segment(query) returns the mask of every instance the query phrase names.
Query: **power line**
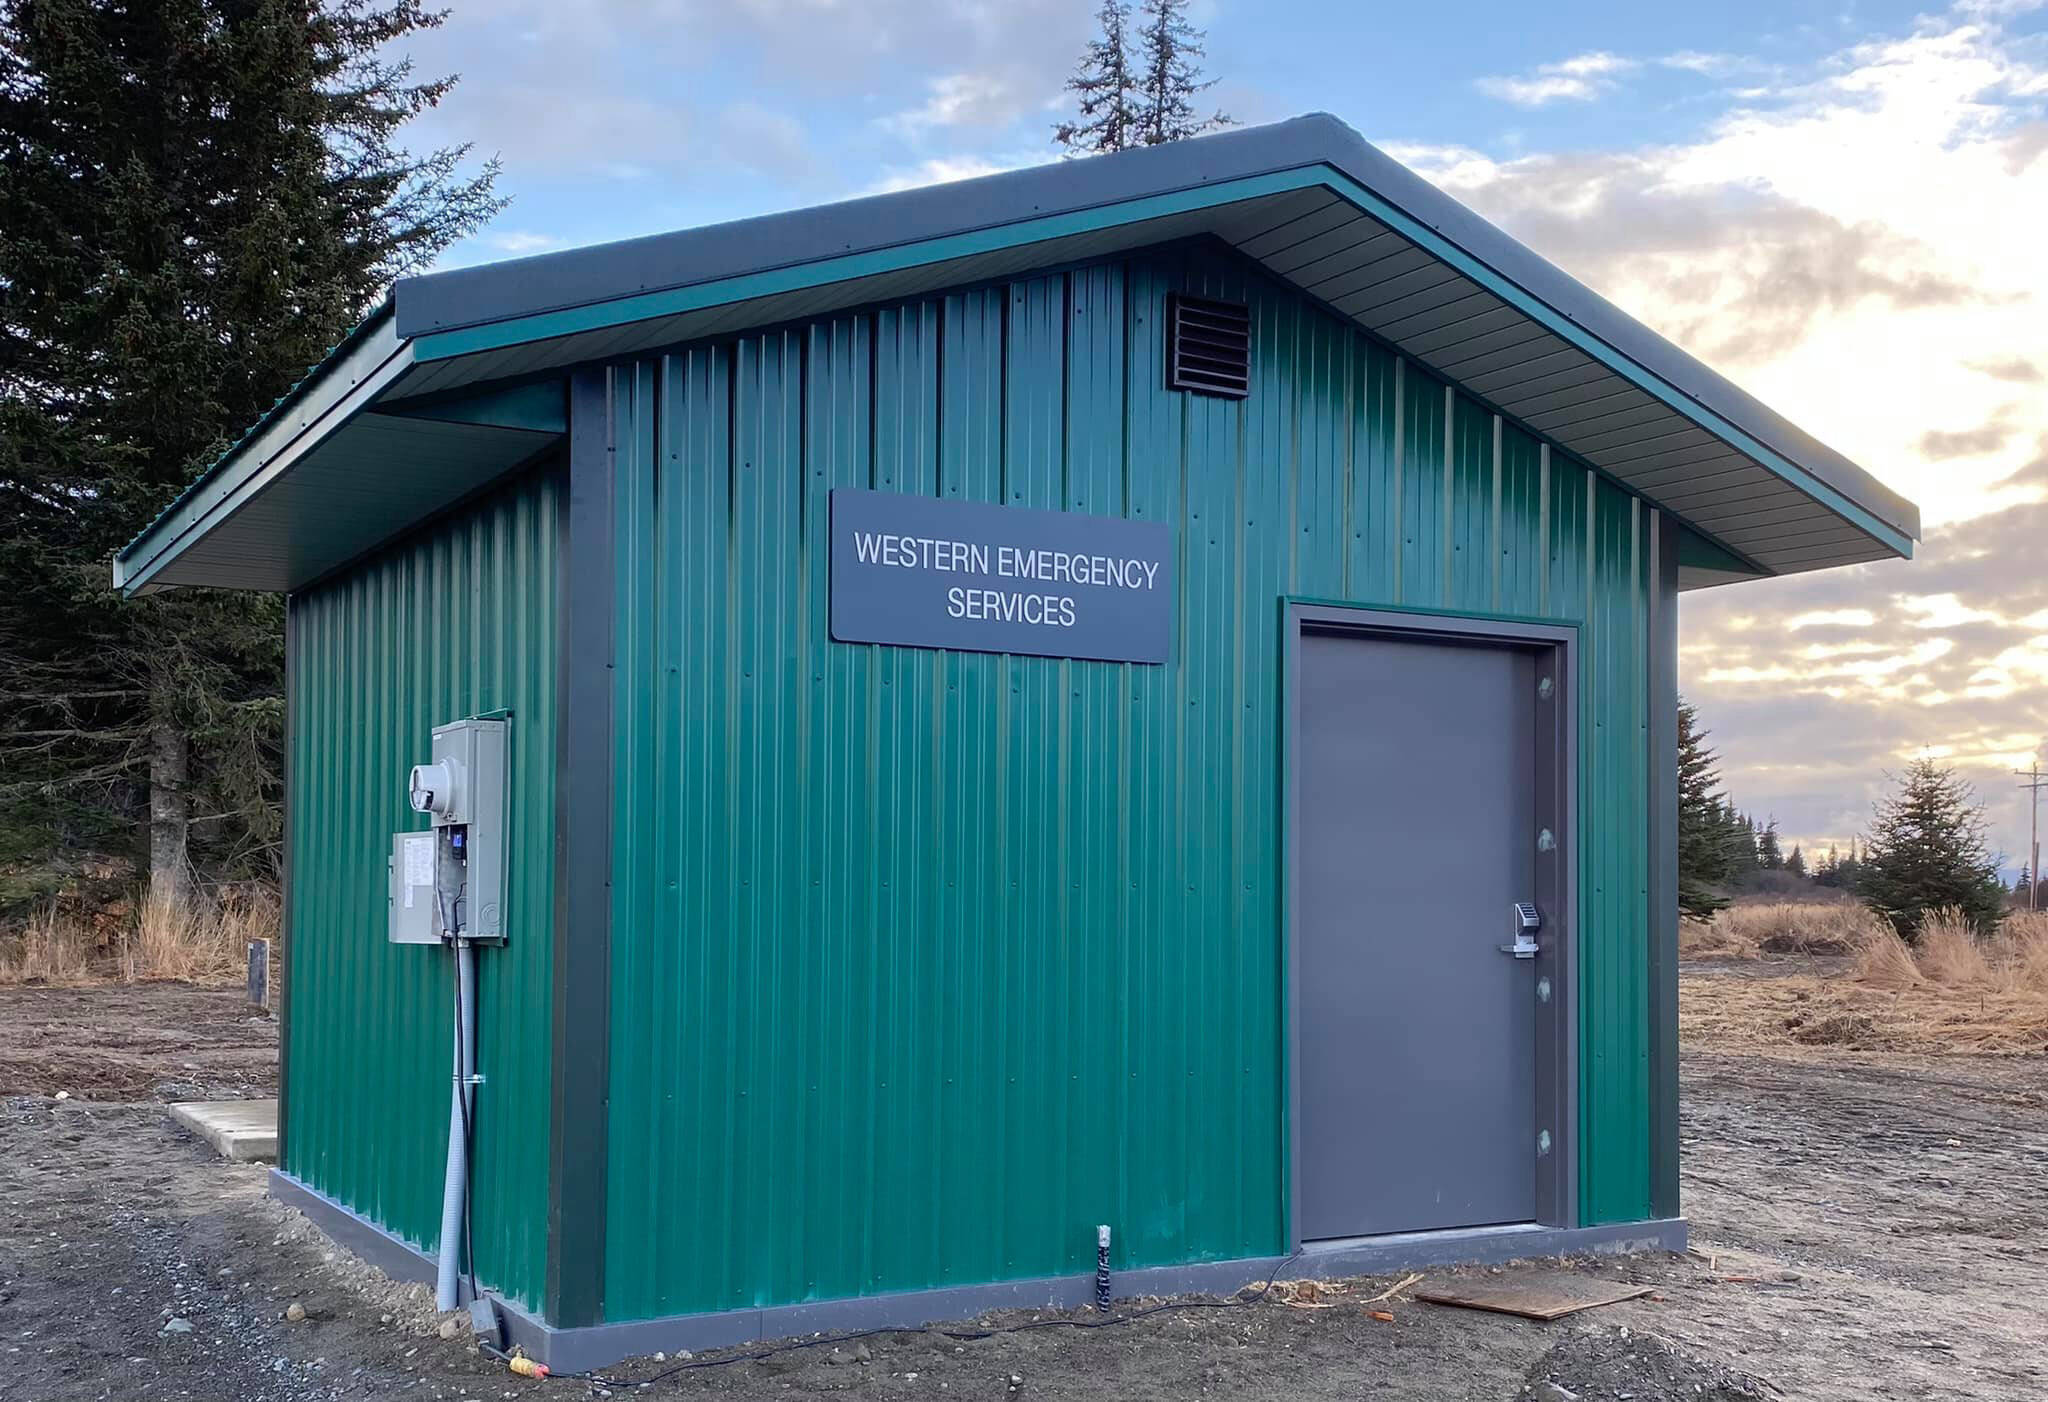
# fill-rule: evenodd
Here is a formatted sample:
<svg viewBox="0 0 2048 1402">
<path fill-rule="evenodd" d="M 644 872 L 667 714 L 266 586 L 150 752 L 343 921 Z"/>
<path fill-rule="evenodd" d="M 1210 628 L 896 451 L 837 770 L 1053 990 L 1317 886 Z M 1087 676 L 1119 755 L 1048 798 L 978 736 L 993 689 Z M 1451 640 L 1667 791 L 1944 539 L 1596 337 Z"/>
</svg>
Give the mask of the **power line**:
<svg viewBox="0 0 2048 1402">
<path fill-rule="evenodd" d="M 2039 817 L 2040 796 L 2043 789 L 2048 787 L 2048 780 L 2043 777 L 2039 760 L 2035 759 L 2028 770 L 2014 770 L 2024 781 L 2017 787 L 2030 793 L 2030 853 L 2028 871 L 2028 909 L 2032 911 L 2039 909 L 2039 893 L 2042 877 L 2040 860 Z"/>
</svg>

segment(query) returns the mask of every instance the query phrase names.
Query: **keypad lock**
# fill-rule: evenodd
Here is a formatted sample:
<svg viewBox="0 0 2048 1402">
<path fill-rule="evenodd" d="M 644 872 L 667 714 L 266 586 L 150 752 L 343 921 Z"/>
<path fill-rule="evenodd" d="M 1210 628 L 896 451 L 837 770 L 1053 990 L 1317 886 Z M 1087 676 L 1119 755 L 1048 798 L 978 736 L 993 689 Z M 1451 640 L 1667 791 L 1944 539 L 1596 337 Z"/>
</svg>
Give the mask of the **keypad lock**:
<svg viewBox="0 0 2048 1402">
<path fill-rule="evenodd" d="M 1514 942 L 1499 947 L 1501 951 L 1517 959 L 1534 959 L 1540 951 L 1536 936 L 1542 927 L 1542 917 L 1536 906 L 1529 902 L 1516 902 L 1512 908 Z"/>
</svg>

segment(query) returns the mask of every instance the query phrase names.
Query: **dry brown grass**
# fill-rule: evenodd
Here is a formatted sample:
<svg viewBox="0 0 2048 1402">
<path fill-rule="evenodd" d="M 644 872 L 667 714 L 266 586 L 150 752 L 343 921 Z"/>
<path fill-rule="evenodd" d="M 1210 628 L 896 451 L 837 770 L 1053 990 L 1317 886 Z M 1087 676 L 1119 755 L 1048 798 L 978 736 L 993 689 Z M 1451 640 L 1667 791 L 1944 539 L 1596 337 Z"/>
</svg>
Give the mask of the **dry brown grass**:
<svg viewBox="0 0 2048 1402">
<path fill-rule="evenodd" d="M 1871 932 L 1858 952 L 1856 970 L 1858 980 L 1875 988 L 1898 989 L 1921 985 L 1925 980 L 1912 949 L 1889 924 L 1879 924 Z"/>
<path fill-rule="evenodd" d="M 1930 981 L 1957 989 L 1973 989 L 1989 986 L 1995 979 L 1994 968 L 1983 940 L 1959 911 L 1943 910 L 1929 914 L 1921 925 L 1913 954 L 1919 969 Z"/>
<path fill-rule="evenodd" d="M 2007 985 L 2015 991 L 2028 992 L 2048 997 L 2048 912 L 2019 912 L 2008 917 L 2001 929 L 2004 957 L 2002 962 Z"/>
<path fill-rule="evenodd" d="M 143 901 L 132 952 L 136 977 L 203 983 L 229 983 L 246 974 L 247 944 L 253 938 L 274 938 L 278 927 L 277 899 L 265 887 L 229 886 L 213 897 L 197 896 L 181 901 L 153 890 Z"/>
<path fill-rule="evenodd" d="M 1843 902 L 1773 902 L 1731 906 L 1720 914 L 1735 937 L 1767 953 L 1847 953 L 1856 950 L 1880 922 L 1865 906 Z"/>
<path fill-rule="evenodd" d="M 1711 922 L 1681 921 L 1680 952 L 1683 957 L 1754 958 L 1767 953 L 1841 954 L 1857 951 L 1883 925 L 1866 907 L 1850 902 L 1775 902 L 1740 903 L 1721 910 Z"/>
<path fill-rule="evenodd" d="M 85 981 L 91 970 L 90 944 L 80 937 L 78 925 L 63 918 L 53 904 L 36 911 L 17 934 L 0 942 L 0 983 L 39 982 L 53 984 L 67 984 Z"/>
<path fill-rule="evenodd" d="M 2048 1049 L 2048 916 L 2011 916 L 1994 937 L 1978 937 L 1958 914 L 1945 911 L 1923 925 L 1917 947 L 1907 945 L 1886 921 L 1866 917 L 1846 973 L 1841 962 L 1790 966 L 1798 971 L 1775 976 L 1767 966 L 1753 973 L 1687 976 L 1683 983 L 1681 1027 L 1688 1041 L 1735 1050 L 1773 1043 L 1921 1053 L 1960 1052 L 2040 1052 Z M 1755 928 L 1749 928 L 1749 948 L 1757 949 Z"/>
<path fill-rule="evenodd" d="M 222 887 L 179 900 L 152 891 L 109 941 L 104 923 L 53 905 L 35 914 L 20 931 L 0 935 L 0 985 L 29 983 L 71 985 L 100 981 L 169 980 L 215 985 L 234 984 L 245 976 L 248 943 L 255 938 L 277 941 L 280 925 L 279 899 L 272 888 L 252 883 Z"/>
<path fill-rule="evenodd" d="M 1718 920 L 1702 920 L 1690 917 L 1682 917 L 1679 929 L 1679 950 L 1682 958 L 1753 958 L 1758 952 L 1755 946 L 1737 940 L 1727 926 Z"/>
</svg>

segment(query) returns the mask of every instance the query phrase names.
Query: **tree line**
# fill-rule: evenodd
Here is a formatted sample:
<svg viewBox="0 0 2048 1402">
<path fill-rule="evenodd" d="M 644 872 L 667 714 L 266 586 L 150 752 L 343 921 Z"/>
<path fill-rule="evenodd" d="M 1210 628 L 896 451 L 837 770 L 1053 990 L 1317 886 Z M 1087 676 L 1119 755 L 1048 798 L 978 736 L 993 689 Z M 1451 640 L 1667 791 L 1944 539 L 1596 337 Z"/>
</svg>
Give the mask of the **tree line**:
<svg viewBox="0 0 2048 1402">
<path fill-rule="evenodd" d="M 1909 940 L 1932 911 L 1958 909 L 1979 929 L 1988 931 L 2002 915 L 2008 896 L 1988 847 L 1984 813 L 1967 781 L 1931 756 L 1919 756 L 1894 778 L 1894 790 L 1876 803 L 1867 835 L 1852 839 L 1846 853 L 1834 847 L 1811 864 L 1798 845 L 1784 853 L 1775 820 L 1760 822 L 1736 809 L 1723 790 L 1718 761 L 1694 707 L 1681 699 L 1678 708 L 1678 880 L 1681 911 L 1706 920 L 1760 873 L 1781 872 L 1854 895 L 1890 920 Z"/>
<path fill-rule="evenodd" d="M 274 596 L 189 589 L 127 602 L 110 588 L 109 559 L 337 342 L 398 276 L 421 268 L 500 209 L 495 162 L 470 170 L 466 146 L 409 152 L 401 131 L 450 92 L 453 78 L 418 76 L 390 47 L 442 20 L 416 0 L 156 0 L 144 5 L 69 0 L 0 2 L 0 600 L 0 861 L 28 858 L 52 872 L 66 853 L 141 850 L 153 884 L 181 895 L 197 864 L 220 876 L 274 873 L 279 839 L 282 602 Z"/>
<path fill-rule="evenodd" d="M 495 160 L 472 167 L 464 145 L 414 154 L 401 143 L 405 126 L 452 91 L 453 77 L 420 77 L 391 48 L 443 19 L 414 0 L 166 0 L 140 7 L 100 0 L 0 0 L 0 599 L 0 915 L 26 892 L 5 872 L 61 869 L 61 854 L 136 851 L 155 885 L 179 894 L 199 869 L 215 877 L 275 874 L 278 863 L 283 671 L 280 599 L 195 589 L 124 601 L 110 587 L 107 562 L 372 307 L 396 277 L 423 267 L 502 208 Z M 1948 904 L 1990 920 L 2002 895 L 1983 845 L 1983 818 L 1960 779 L 1928 758 L 1910 765 L 1862 842 L 1814 860 L 1729 799 L 1693 707 L 1680 706 L 1679 879 L 1682 908 L 1704 917 L 1757 874 L 1783 872 L 1856 893 L 1913 930 L 1925 910 Z M 1204 102 L 1203 39 L 1181 0 L 1102 0 L 1093 37 L 1066 85 L 1075 109 L 1052 135 L 1070 154 L 1104 152 L 1183 139 L 1231 122 Z"/>
<path fill-rule="evenodd" d="M 0 0 L 0 790 L 0 918 L 53 895 L 74 866 L 127 855 L 174 898 L 197 878 L 275 877 L 279 864 L 282 713 L 282 600 L 270 595 L 189 589 L 125 601 L 110 586 L 108 561 L 367 314 L 397 277 L 423 268 L 502 209 L 496 161 L 471 162 L 468 146 L 407 150 L 404 129 L 453 90 L 454 77 L 418 75 L 395 50 L 445 17 L 415 0 Z M 1097 33 L 1066 86 L 1077 109 L 1052 135 L 1071 154 L 1180 140 L 1230 120 L 1201 106 L 1203 41 L 1182 0 L 1103 0 Z"/>
</svg>

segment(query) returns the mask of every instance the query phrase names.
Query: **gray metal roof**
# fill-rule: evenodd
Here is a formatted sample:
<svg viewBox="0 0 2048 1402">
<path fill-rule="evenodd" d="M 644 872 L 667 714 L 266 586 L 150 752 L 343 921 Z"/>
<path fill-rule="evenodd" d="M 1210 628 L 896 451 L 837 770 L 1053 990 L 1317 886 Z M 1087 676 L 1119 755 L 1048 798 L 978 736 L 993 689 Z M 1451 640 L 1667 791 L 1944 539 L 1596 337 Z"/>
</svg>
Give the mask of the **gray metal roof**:
<svg viewBox="0 0 2048 1402">
<path fill-rule="evenodd" d="M 1175 144 L 400 281 L 391 297 L 397 367 L 374 392 L 378 406 L 586 362 L 1197 235 L 1219 237 L 1303 292 L 1622 482 L 1767 574 L 1911 554 L 1918 509 L 1863 470 L 1371 146 L 1334 117 L 1316 115 Z M 298 588 L 316 562 L 299 549 L 273 550 L 270 570 L 221 568 L 218 557 L 242 549 L 234 539 L 216 543 L 214 568 L 189 570 L 162 554 L 177 507 L 123 552 L 116 574 L 130 588 L 155 581 Z M 459 471 L 448 481 L 401 482 L 387 506 L 397 528 L 445 504 Z M 267 487 L 291 501 L 297 476 L 331 476 L 324 437 L 301 446 L 302 463 Z M 476 468 L 500 470 L 533 444 L 499 437 L 487 433 Z M 323 552 L 329 568 L 377 543 L 367 522 Z M 228 531 L 233 539 L 300 514 L 280 506 Z M 172 554 L 229 522 L 193 517 Z M 236 449 L 249 456 L 262 432 Z"/>
</svg>

